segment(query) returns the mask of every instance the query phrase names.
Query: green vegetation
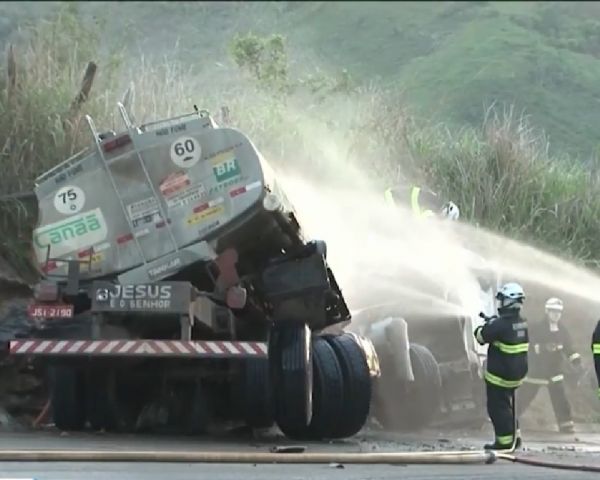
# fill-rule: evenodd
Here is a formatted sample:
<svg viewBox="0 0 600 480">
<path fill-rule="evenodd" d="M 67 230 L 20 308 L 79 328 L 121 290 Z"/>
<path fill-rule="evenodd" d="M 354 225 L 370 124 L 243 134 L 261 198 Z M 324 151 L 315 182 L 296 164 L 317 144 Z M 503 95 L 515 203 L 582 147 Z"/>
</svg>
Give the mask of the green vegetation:
<svg viewBox="0 0 600 480">
<path fill-rule="evenodd" d="M 467 124 L 477 128 L 489 104 L 512 104 L 529 115 L 532 124 L 547 131 L 552 153 L 566 152 L 585 160 L 596 155 L 599 146 L 597 128 L 600 118 L 597 106 L 600 99 L 600 83 L 596 80 L 600 74 L 600 7 L 594 2 L 474 2 L 266 2 L 121 2 L 114 4 L 99 2 L 68 2 L 85 17 L 102 23 L 102 43 L 125 45 L 134 56 L 141 51 L 147 57 L 178 59 L 198 73 L 209 75 L 226 58 L 228 41 L 237 34 L 266 38 L 275 33 L 285 34 L 288 45 L 292 72 L 298 75 L 314 74 L 317 66 L 326 76 L 344 69 L 360 84 L 379 78 L 382 85 L 400 89 L 404 93 L 403 102 L 415 115 L 460 127 Z M 0 40 L 11 31 L 4 18 L 29 19 L 56 11 L 58 2 L 7 2 L 0 5 Z"/>
<path fill-rule="evenodd" d="M 217 111 L 223 105 L 229 106 L 234 124 L 250 134 L 267 156 L 280 166 L 299 164 L 304 171 L 323 172 L 334 169 L 330 152 L 314 132 L 337 145 L 339 157 L 335 161 L 367 169 L 371 179 L 382 188 L 395 179 L 406 178 L 424 182 L 459 203 L 465 219 L 591 263 L 600 259 L 600 205 L 598 178 L 594 162 L 584 165 L 549 150 L 546 137 L 530 125 L 550 127 L 551 138 L 579 138 L 591 148 L 595 143 L 591 109 L 598 87 L 594 82 L 600 68 L 591 42 L 595 41 L 594 10 L 580 21 L 589 25 L 588 33 L 579 32 L 574 14 L 567 15 L 570 34 L 552 34 L 552 19 L 540 4 L 494 4 L 472 1 L 481 5 L 467 8 L 455 3 L 402 4 L 413 13 L 405 17 L 398 14 L 399 5 L 380 4 L 376 20 L 361 3 L 338 4 L 343 13 L 332 14 L 333 4 L 259 4 L 241 8 L 269 11 L 282 21 L 254 33 L 231 34 L 219 47 L 223 81 L 210 83 L 184 60 L 133 62 L 124 49 L 109 48 L 100 40 L 108 27 L 97 18 L 92 23 L 74 6 L 61 9 L 58 15 L 27 30 L 15 50 L 15 70 L 9 62 L 0 67 L 0 161 L 4 174 L 0 179 L 0 189 L 4 194 L 30 189 L 36 176 L 89 144 L 90 138 L 82 115 L 90 114 L 101 129 L 117 128 L 114 105 L 132 79 L 135 86 L 134 117 L 138 123 L 191 110 L 193 103 Z M 28 260 L 30 230 L 36 212 L 27 204 L 4 203 L 2 221 L 5 234 L 0 254 L 24 266 Z M 322 55 L 333 55 L 327 49 L 337 45 L 334 64 L 299 62 L 308 41 L 317 44 L 335 31 Z M 386 50 L 364 41 L 369 24 L 382 43 L 389 34 L 401 48 Z M 89 95 L 79 95 L 85 70 L 91 60 L 98 67 Z M 376 86 L 367 86 L 368 72 L 376 72 L 382 77 Z M 517 114 L 525 103 L 531 118 Z M 203 71 L 216 71 L 221 67 L 210 64 Z M 185 4 L 190 16 L 197 7 Z M 498 108 L 483 110 L 495 100 Z M 433 42 L 426 32 L 437 32 Z M 436 124 L 440 116 L 450 121 Z"/>
</svg>

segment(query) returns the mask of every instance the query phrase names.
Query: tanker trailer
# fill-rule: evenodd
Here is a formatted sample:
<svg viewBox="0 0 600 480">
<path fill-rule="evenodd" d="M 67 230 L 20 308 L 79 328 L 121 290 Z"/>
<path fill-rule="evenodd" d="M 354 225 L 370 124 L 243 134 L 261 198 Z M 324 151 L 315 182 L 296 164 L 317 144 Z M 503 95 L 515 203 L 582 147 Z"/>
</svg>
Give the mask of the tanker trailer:
<svg viewBox="0 0 600 480">
<path fill-rule="evenodd" d="M 368 340 L 349 333 L 330 334 L 349 324 L 351 315 L 328 262 L 325 242 L 305 240 L 296 214 L 267 162 L 249 138 L 237 129 L 219 127 L 205 110 L 135 127 L 122 103 L 117 105 L 126 128 L 120 132 L 98 132 L 91 117 L 85 116 L 92 136 L 91 146 L 37 178 L 35 188 L 39 207 L 38 224 L 33 233 L 33 246 L 42 277 L 28 311 L 40 324 L 36 338 L 21 338 L 10 341 L 9 354 L 29 356 L 48 370 L 53 421 L 62 430 L 100 429 L 129 431 L 144 428 L 144 411 L 153 410 L 155 426 L 182 428 L 191 432 L 204 432 L 213 420 L 240 421 L 254 428 L 276 425 L 290 438 L 338 438 L 350 436 L 361 430 L 369 413 L 372 377 L 379 375 L 376 355 Z"/>
</svg>

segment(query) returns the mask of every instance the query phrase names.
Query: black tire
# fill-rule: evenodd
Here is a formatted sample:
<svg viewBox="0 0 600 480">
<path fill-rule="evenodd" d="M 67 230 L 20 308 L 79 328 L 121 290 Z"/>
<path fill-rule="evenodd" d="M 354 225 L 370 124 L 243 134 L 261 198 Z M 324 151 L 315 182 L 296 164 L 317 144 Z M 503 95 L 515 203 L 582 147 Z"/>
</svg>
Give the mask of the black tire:
<svg viewBox="0 0 600 480">
<path fill-rule="evenodd" d="M 313 341 L 313 350 L 314 358 L 313 363 L 314 383 L 314 407 L 312 420 L 308 428 L 308 437 L 317 440 L 325 438 L 336 438 L 341 424 L 347 419 L 339 413 L 344 404 L 344 393 L 343 372 L 334 349 L 324 338 L 316 337 Z"/>
<path fill-rule="evenodd" d="M 341 422 L 345 420 L 340 414 L 340 409 L 344 403 L 344 395 L 343 374 L 334 350 L 324 338 L 317 337 L 313 338 L 313 373 L 314 377 L 313 414 L 310 424 L 301 428 L 287 429 L 284 433 L 290 438 L 300 440 L 320 440 L 328 438 L 334 438 Z"/>
<path fill-rule="evenodd" d="M 92 429 L 97 431 L 102 430 L 109 432 L 113 432 L 119 430 L 119 421 L 118 406 L 116 402 L 116 386 L 111 376 L 115 373 L 108 370 L 98 368 L 89 371 L 86 380 L 86 402 L 87 418 Z"/>
<path fill-rule="evenodd" d="M 269 363 L 268 359 L 257 358 L 246 360 L 242 371 L 241 384 L 242 417 L 247 425 L 253 428 L 267 428 L 273 426 L 274 422 L 270 383 L 269 378 Z"/>
<path fill-rule="evenodd" d="M 305 325 L 282 325 L 273 327 L 269 341 L 269 366 L 271 382 L 273 389 L 273 400 L 275 421 L 284 434 L 302 431 L 310 422 L 312 415 L 313 377 L 312 356 L 310 329 Z"/>
<path fill-rule="evenodd" d="M 80 431 L 84 429 L 86 424 L 85 379 L 83 373 L 75 369 L 62 366 L 57 366 L 49 368 L 49 373 L 51 385 L 51 390 L 50 394 L 53 420 L 57 429 L 64 431 Z"/>
<path fill-rule="evenodd" d="M 438 363 L 430 350 L 420 344 L 410 344 L 409 350 L 414 376 L 414 382 L 410 382 L 406 385 L 397 385 L 391 384 L 390 379 L 379 378 L 380 387 L 378 392 L 376 417 L 386 429 L 399 430 L 417 430 L 427 426 L 438 412 L 442 395 L 442 379 Z"/>
<path fill-rule="evenodd" d="M 352 436 L 359 432 L 366 423 L 369 415 L 372 397 L 372 383 L 369 368 L 365 354 L 356 341 L 348 333 L 337 336 L 326 336 L 327 340 L 333 349 L 339 362 L 342 373 L 344 390 L 344 401 L 338 414 L 343 420 L 338 426 L 333 435 L 336 438 L 343 438 Z"/>
<path fill-rule="evenodd" d="M 212 416 L 213 410 L 212 400 L 206 387 L 199 382 L 197 382 L 193 387 L 190 397 L 191 398 L 190 413 L 184 426 L 185 433 L 189 435 L 197 435 L 207 433 Z"/>
</svg>

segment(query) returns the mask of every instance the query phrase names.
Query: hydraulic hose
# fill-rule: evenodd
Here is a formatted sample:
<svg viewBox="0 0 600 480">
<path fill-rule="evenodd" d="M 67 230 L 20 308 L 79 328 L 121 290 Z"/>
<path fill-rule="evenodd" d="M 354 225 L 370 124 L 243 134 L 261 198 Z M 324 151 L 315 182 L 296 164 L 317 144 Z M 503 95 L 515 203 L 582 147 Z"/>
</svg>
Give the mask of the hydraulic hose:
<svg viewBox="0 0 600 480">
<path fill-rule="evenodd" d="M 233 463 L 270 464 L 274 463 L 297 464 L 327 464 L 331 463 L 350 464 L 394 464 L 398 465 L 417 464 L 491 464 L 498 458 L 495 452 L 483 451 L 455 452 L 410 452 L 388 453 L 293 453 L 198 451 L 176 451 L 72 450 L 0 450 L 0 462 L 14 461 L 19 462 L 27 461 L 34 462 L 155 462 L 190 463 Z"/>
</svg>

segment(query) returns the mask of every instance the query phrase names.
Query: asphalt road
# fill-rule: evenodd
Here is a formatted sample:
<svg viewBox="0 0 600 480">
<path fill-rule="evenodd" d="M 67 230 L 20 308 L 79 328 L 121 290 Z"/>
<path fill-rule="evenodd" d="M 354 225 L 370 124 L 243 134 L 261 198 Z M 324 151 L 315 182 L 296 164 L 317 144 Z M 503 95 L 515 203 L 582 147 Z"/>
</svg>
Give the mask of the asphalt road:
<svg viewBox="0 0 600 480">
<path fill-rule="evenodd" d="M 158 463 L 132 463 L 0 462 L 0 479 L 75 480 L 182 480 L 186 479 L 235 480 L 292 480 L 301 479 L 354 480 L 399 479 L 497 479 L 598 479 L 598 473 L 571 472 L 514 464 L 500 460 L 490 465 L 318 465 L 284 465 Z M 222 451 L 267 452 L 272 445 L 287 445 L 291 443 L 278 436 L 268 436 L 257 439 L 226 436 L 203 438 L 152 436 L 120 436 L 93 434 L 61 435 L 55 432 L 0 433 L 0 450 L 38 449 L 49 450 L 101 450 Z M 304 444 L 309 452 L 351 452 L 437 450 L 475 449 L 482 441 L 476 436 L 449 435 L 447 431 L 445 435 L 422 434 L 418 436 L 369 434 L 345 442 Z M 571 462 L 600 466 L 599 436 L 592 435 L 570 444 L 565 436 L 532 438 L 532 449 L 522 454 L 536 458 L 567 463 Z"/>
<path fill-rule="evenodd" d="M 588 473 L 568 472 L 508 464 L 503 464 L 460 466 L 390 466 L 382 465 L 372 466 L 350 465 L 340 469 L 325 465 L 261 465 L 211 464 L 150 464 L 112 463 L 108 464 L 90 463 L 70 463 L 30 464 L 0 463 L 1 478 L 34 478 L 38 480 L 194 480 L 202 479 L 219 480 L 322 480 L 372 480 L 387 479 L 452 480 L 461 479 L 466 480 L 486 478 L 490 480 L 527 479 L 598 479 L 598 473 Z"/>
</svg>

